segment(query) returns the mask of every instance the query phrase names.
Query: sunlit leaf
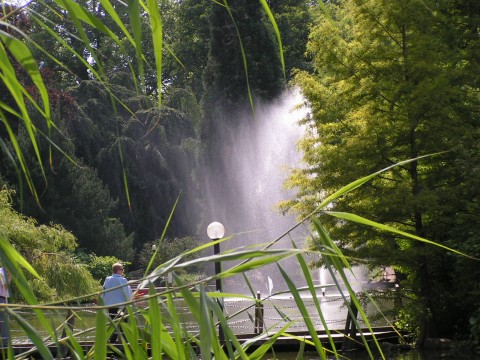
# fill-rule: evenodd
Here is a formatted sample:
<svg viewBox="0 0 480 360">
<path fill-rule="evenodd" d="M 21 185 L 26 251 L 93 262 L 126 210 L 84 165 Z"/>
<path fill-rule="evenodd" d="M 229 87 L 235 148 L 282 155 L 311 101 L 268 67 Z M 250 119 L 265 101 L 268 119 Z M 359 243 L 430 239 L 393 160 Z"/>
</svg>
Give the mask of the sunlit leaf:
<svg viewBox="0 0 480 360">
<path fill-rule="evenodd" d="M 349 213 L 341 212 L 327 211 L 324 213 L 346 220 L 351 221 L 372 227 L 385 231 L 398 234 L 404 237 L 413 239 L 430 245 L 439 247 L 462 256 L 477 260 L 480 260 L 476 258 L 436 242 L 402 231 L 387 225 L 372 221 L 357 215 Z"/>
</svg>

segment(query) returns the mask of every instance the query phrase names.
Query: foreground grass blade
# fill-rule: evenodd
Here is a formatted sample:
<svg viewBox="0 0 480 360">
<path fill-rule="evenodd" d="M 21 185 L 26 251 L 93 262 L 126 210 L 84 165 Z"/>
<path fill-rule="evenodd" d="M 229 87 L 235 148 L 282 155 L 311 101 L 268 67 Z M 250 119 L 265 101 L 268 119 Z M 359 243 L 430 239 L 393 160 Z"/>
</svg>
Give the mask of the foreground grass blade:
<svg viewBox="0 0 480 360">
<path fill-rule="evenodd" d="M 220 277 L 227 277 L 277 262 L 305 251 L 296 249 L 277 249 L 275 250 L 242 250 L 229 253 L 224 253 L 216 255 L 207 256 L 182 263 L 176 266 L 180 268 L 185 268 L 193 265 L 216 262 L 234 261 L 239 260 L 249 259 L 249 263 L 243 263 L 231 267 L 231 268 L 224 271 L 220 274 Z"/>
<path fill-rule="evenodd" d="M 148 315 L 148 319 L 150 324 L 151 336 L 151 353 L 153 359 L 162 359 L 162 326 L 161 328 L 162 320 L 162 316 L 158 302 L 158 300 L 156 297 L 152 297 L 148 300 L 149 304 Z M 149 291 L 149 295 L 154 295 L 156 292 L 154 287 L 150 284 Z"/>
<path fill-rule="evenodd" d="M 232 23 L 236 31 L 237 37 L 239 44 L 244 68 L 244 72 L 249 101 L 252 109 L 253 114 L 255 114 L 255 110 L 252 93 L 249 80 L 248 65 L 246 55 L 241 37 L 241 35 L 232 13 L 231 9 L 228 4 L 227 0 L 223 0 L 223 3 L 230 16 Z"/>
<path fill-rule="evenodd" d="M 249 359 L 252 360 L 261 360 L 265 355 L 272 347 L 279 337 L 285 335 L 286 330 L 291 326 L 292 326 L 294 322 L 289 322 L 291 323 L 286 324 L 283 328 L 275 332 L 275 334 L 271 337 L 257 349 L 252 353 L 249 355 Z"/>
<path fill-rule="evenodd" d="M 143 347 L 139 343 L 140 338 L 139 329 L 139 325 L 136 319 L 134 307 L 132 305 L 128 305 L 126 310 L 123 311 L 128 311 L 128 324 L 123 318 L 118 325 L 125 337 L 122 337 L 122 342 L 125 355 L 128 359 L 142 360 L 148 357 L 147 353 Z"/>
<path fill-rule="evenodd" d="M 128 0 L 129 19 L 133 34 L 133 41 L 135 45 L 136 55 L 137 60 L 138 64 L 138 71 L 140 79 L 141 86 L 143 91 L 145 82 L 144 65 L 142 47 L 142 38 L 141 21 L 140 6 L 138 1 L 134 0 Z M 136 79 L 134 80 L 136 85 Z"/>
<path fill-rule="evenodd" d="M 152 345 L 152 351 L 160 355 L 159 360 L 163 357 L 174 359 L 178 359 L 177 345 L 165 325 L 164 320 L 165 320 L 161 312 L 161 305 L 164 301 L 159 299 L 158 294 L 156 293 L 155 288 L 149 287 L 149 295 L 157 295 L 149 298 L 148 302 L 149 306 L 146 316 L 147 329 L 150 329 L 150 341 Z"/>
<path fill-rule="evenodd" d="M 170 316 L 169 322 L 172 330 L 177 352 L 177 359 L 181 360 L 186 359 L 184 342 L 185 336 L 184 338 L 183 328 L 182 324 L 178 316 L 177 310 L 174 303 L 174 299 L 171 293 L 167 293 L 166 297 L 168 312 Z"/>
<path fill-rule="evenodd" d="M 304 356 L 304 354 L 305 342 L 301 342 L 300 344 L 300 348 L 296 358 L 296 360 L 303 360 Z"/>
<path fill-rule="evenodd" d="M 22 150 L 17 140 L 15 132 L 8 121 L 6 114 L 2 111 L 0 111 L 0 116 L 5 126 L 16 155 L 19 162 L 27 183 L 32 194 L 35 198 L 38 205 L 39 201 L 39 198 L 34 185 L 32 177 L 29 170 Z M 0 103 L 0 108 L 1 108 L 7 111 L 10 110 L 8 106 L 1 102 Z M 21 94 L 17 94 L 14 90 L 13 92 L 13 97 L 17 100 L 21 98 Z M 29 123 L 32 120 L 28 119 L 24 121 L 28 129 Z M 31 137 L 31 141 L 36 145 L 36 141 L 35 136 Z M 5 78 L 0 73 L 0 78 L 5 84 Z M 10 88 L 13 86 L 7 83 L 5 85 Z M 40 161 L 40 165 L 43 171 L 43 166 Z M 22 105 L 25 107 L 25 104 Z"/>
<path fill-rule="evenodd" d="M 84 360 L 85 359 L 84 352 L 77 338 L 70 328 L 67 326 L 65 326 L 66 335 L 68 340 L 65 340 L 64 342 L 68 348 L 71 354 L 73 354 L 75 358 L 79 360 Z"/>
<path fill-rule="evenodd" d="M 212 319 L 212 315 L 210 310 L 208 307 L 207 297 L 205 291 L 204 286 L 200 286 L 200 289 L 199 293 L 200 297 L 200 301 L 198 309 L 199 315 L 199 322 L 200 334 L 199 336 L 201 340 L 200 345 L 202 360 L 210 360 L 212 357 L 211 353 L 212 351 L 214 340 L 213 340 L 215 328 Z"/>
<path fill-rule="evenodd" d="M 163 231 L 160 238 L 157 248 L 154 253 L 151 257 L 144 274 L 144 278 L 149 273 L 155 259 L 155 258 L 161 247 L 161 243 L 163 242 L 166 232 L 167 229 L 172 219 L 174 213 L 179 201 L 180 197 L 177 197 L 177 198 L 174 204 L 170 213 Z M 152 278 L 150 281 L 154 281 Z M 174 259 L 170 260 L 171 261 Z"/>
<path fill-rule="evenodd" d="M 286 79 L 285 61 L 284 58 L 282 41 L 280 31 L 273 15 L 269 6 L 267 2 L 267 0 L 260 0 L 265 12 L 266 12 L 274 30 L 277 39 L 279 50 L 279 56 L 281 63 L 284 78 Z"/>
<path fill-rule="evenodd" d="M 306 262 L 303 256 L 299 254 L 297 256 L 297 260 L 301 267 L 303 276 L 304 276 L 313 299 L 316 308 L 322 324 L 327 334 L 330 346 L 336 357 L 337 357 L 337 352 L 336 347 L 334 342 L 322 311 L 320 303 L 317 296 L 316 288 L 313 282 L 310 271 Z M 295 243 L 293 241 L 291 246 L 296 247 Z"/>
<path fill-rule="evenodd" d="M 12 245 L 7 239 L 0 235 L 0 259 L 4 265 L 7 263 L 10 265 L 6 268 L 11 272 L 14 281 L 19 280 L 23 280 L 25 278 L 23 276 L 18 280 L 16 275 L 24 275 L 22 273 L 18 273 L 20 269 L 19 266 L 25 269 L 32 275 L 37 278 L 41 278 L 35 270 L 28 262 Z M 23 285 L 19 290 L 21 291 L 23 296 L 26 296 L 26 300 L 30 303 L 36 303 L 36 299 L 33 294 L 33 293 L 25 281 L 19 285 Z"/>
<path fill-rule="evenodd" d="M 158 2 L 154 0 L 147 0 L 147 5 L 150 18 L 151 27 L 153 44 L 157 74 L 157 82 L 158 102 L 158 106 L 161 107 L 162 103 L 162 63 L 163 41 L 163 35 L 162 22 L 159 9 Z"/>
<path fill-rule="evenodd" d="M 335 200 L 344 195 L 358 188 L 375 177 L 393 168 L 407 164 L 411 162 L 419 160 L 423 158 L 434 156 L 444 153 L 444 152 L 437 153 L 421 156 L 396 163 L 388 167 L 366 176 L 350 183 L 340 189 L 333 194 L 329 196 L 318 205 L 317 209 L 311 213 L 308 217 L 327 207 L 329 205 Z"/>
<path fill-rule="evenodd" d="M 360 333 L 361 339 L 366 350 L 371 358 L 374 359 L 369 345 L 364 337 L 352 306 L 356 307 L 357 310 L 369 331 L 373 334 L 373 330 L 367 317 L 358 299 L 349 282 L 344 270 L 345 265 L 353 275 L 353 271 L 348 261 L 348 260 L 336 246 L 330 237 L 328 233 L 321 224 L 318 219 L 315 218 L 313 222 L 319 236 L 319 240 L 316 240 L 318 248 L 327 248 L 334 249 L 332 253 L 324 252 L 321 258 L 324 260 L 325 264 L 345 303 L 351 316 L 353 322 Z M 350 298 L 350 303 L 348 300 L 342 289 L 338 280 L 339 276 L 346 287 Z M 383 356 L 382 351 L 374 335 L 373 339 L 381 355 Z"/>
<path fill-rule="evenodd" d="M 429 240 L 397 229 L 384 224 L 378 223 L 373 221 L 354 214 L 342 212 L 326 211 L 325 213 L 335 217 L 358 223 L 382 230 L 398 234 L 403 236 L 409 238 L 431 245 L 436 246 L 457 254 L 463 256 L 476 260 L 480 260 L 476 258 L 456 250 L 435 242 Z"/>
<path fill-rule="evenodd" d="M 12 279 L 17 288 L 28 304 L 37 305 L 38 301 L 31 288 L 26 278 L 22 268 L 26 269 L 29 273 L 39 279 L 39 276 L 33 268 L 13 246 L 7 239 L 0 237 L 0 260 L 3 265 L 12 276 Z M 42 310 L 34 307 L 33 309 L 39 322 L 48 333 L 51 338 L 55 338 L 55 332 Z"/>
<path fill-rule="evenodd" d="M 94 344 L 94 360 L 105 360 L 107 357 L 107 316 L 106 310 L 102 309 L 98 311 L 97 310 L 96 319 L 95 341 Z"/>
<path fill-rule="evenodd" d="M 298 309 L 302 315 L 303 318 L 314 343 L 317 351 L 322 360 L 326 360 L 326 354 L 325 350 L 318 337 L 318 335 L 313 323 L 312 322 L 308 311 L 299 292 L 297 291 L 296 287 L 291 279 L 288 274 L 280 264 L 277 265 L 285 281 L 293 296 Z"/>
<path fill-rule="evenodd" d="M 27 321 L 22 317 L 15 312 L 9 311 L 10 316 L 16 320 L 21 327 L 37 349 L 39 353 L 42 357 L 42 359 L 46 360 L 54 358 L 52 354 L 48 348 L 45 344 L 43 339 L 39 336 L 37 330 Z"/>
<path fill-rule="evenodd" d="M 241 358 L 246 359 L 246 354 L 242 351 L 241 346 L 238 340 L 227 323 L 224 312 L 223 301 L 221 298 L 213 299 L 209 297 L 205 297 L 208 307 L 217 319 L 217 324 L 213 323 L 214 327 L 212 332 L 213 348 L 215 359 L 230 359 L 235 358 L 233 348 L 234 347 L 240 350 Z M 227 348 L 227 353 L 223 350 Z"/>
</svg>

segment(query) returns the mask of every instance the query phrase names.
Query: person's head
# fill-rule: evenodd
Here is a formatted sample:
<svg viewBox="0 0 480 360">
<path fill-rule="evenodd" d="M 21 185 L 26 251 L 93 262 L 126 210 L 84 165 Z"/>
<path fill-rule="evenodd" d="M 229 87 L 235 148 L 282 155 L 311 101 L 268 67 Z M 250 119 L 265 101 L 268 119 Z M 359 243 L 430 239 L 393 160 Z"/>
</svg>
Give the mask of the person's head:
<svg viewBox="0 0 480 360">
<path fill-rule="evenodd" d="M 124 273 L 123 272 L 124 268 L 123 264 L 119 263 L 115 263 L 114 265 L 113 263 L 112 270 L 114 274 Z"/>
</svg>

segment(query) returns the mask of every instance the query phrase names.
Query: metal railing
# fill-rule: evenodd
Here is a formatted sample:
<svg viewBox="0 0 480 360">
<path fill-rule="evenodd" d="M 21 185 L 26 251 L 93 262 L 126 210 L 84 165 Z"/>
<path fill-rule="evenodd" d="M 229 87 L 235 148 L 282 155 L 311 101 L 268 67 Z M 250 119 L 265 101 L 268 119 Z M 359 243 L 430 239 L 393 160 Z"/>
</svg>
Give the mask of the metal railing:
<svg viewBox="0 0 480 360">
<path fill-rule="evenodd" d="M 260 334 L 267 331 L 273 333 L 280 329 L 288 323 L 293 322 L 288 332 L 300 332 L 308 330 L 299 308 L 292 296 L 269 296 L 262 298 L 261 293 L 257 292 L 255 299 L 224 299 L 224 311 L 230 327 L 236 335 L 255 334 Z M 318 300 L 323 321 L 318 311 L 315 300 L 309 297 L 301 298 L 307 310 L 311 321 L 317 330 L 324 330 L 326 325 L 328 329 L 342 330 L 347 320 L 348 311 L 344 298 L 339 295 L 331 295 L 323 296 L 319 295 Z M 44 310 L 45 314 L 59 330 L 59 334 L 64 333 L 67 326 L 74 333 L 80 333 L 80 340 L 92 340 L 95 335 L 95 318 L 98 311 L 93 303 L 77 307 L 73 311 L 67 307 L 63 310 Z M 198 325 L 187 306 L 183 303 L 183 299 L 177 299 L 175 308 L 185 330 L 193 334 L 199 331 Z M 42 332 L 40 324 L 36 320 L 36 314 L 31 310 L 20 309 L 15 312 L 35 327 L 38 323 L 39 335 L 47 338 L 47 332 Z M 12 319 L 11 330 L 11 336 L 14 343 L 29 342 L 28 338 L 20 327 Z M 386 326 L 387 320 L 373 322 L 372 326 Z M 149 305 L 140 299 L 136 304 L 139 309 Z"/>
</svg>

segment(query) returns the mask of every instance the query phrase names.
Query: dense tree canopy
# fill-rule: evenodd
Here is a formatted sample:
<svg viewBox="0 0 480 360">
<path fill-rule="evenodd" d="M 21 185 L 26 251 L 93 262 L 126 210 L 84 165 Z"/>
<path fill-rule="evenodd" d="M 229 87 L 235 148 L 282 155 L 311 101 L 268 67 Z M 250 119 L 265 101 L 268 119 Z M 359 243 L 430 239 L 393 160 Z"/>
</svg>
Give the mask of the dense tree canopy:
<svg viewBox="0 0 480 360">
<path fill-rule="evenodd" d="M 231 104 L 243 113 L 253 114 L 251 101 L 273 99 L 284 86 L 284 72 L 281 65 L 279 48 L 272 24 L 260 3 L 238 0 L 225 6 L 209 1 L 158 1 L 164 48 L 161 68 L 150 25 L 151 10 L 136 8 L 135 4 L 113 3 L 77 2 L 84 12 L 53 1 L 34 2 L 24 9 L 5 8 L 7 19 L 24 33 L 7 30 L 22 39 L 36 59 L 51 105 L 52 123 L 43 121 L 45 114 L 33 104 L 27 104 L 36 131 L 31 131 L 7 111 L 3 116 L 5 126 L 0 129 L 4 143 L 2 149 L 10 154 L 0 162 L 3 180 L 24 195 L 14 203 L 25 213 L 43 223 L 60 223 L 75 235 L 81 248 L 99 255 L 110 255 L 131 262 L 141 248 L 161 235 L 177 199 L 179 204 L 167 230 L 172 238 L 196 235 L 200 212 L 198 204 L 202 199 L 202 178 L 198 168 L 208 154 L 216 153 L 214 129 L 222 122 L 233 132 L 239 119 L 224 117 L 225 109 L 232 113 Z M 306 2 L 302 1 L 275 2 L 272 12 L 281 20 L 280 29 L 286 33 L 289 25 L 308 19 Z M 291 56 L 285 72 L 289 74 L 296 55 L 303 52 L 306 36 L 306 26 L 286 36 L 285 51 Z M 26 68 L 18 66 L 17 77 L 36 101 L 41 102 L 44 96 Z M 24 156 L 29 179 L 38 191 L 32 195 L 23 188 L 22 170 L 17 161 Z M 21 107 L 2 82 L 1 102 L 9 109 Z M 14 136 L 19 146 L 9 140 Z M 156 87 L 159 76 L 162 84 Z M 19 60 L 11 56 L 13 64 Z"/>
<path fill-rule="evenodd" d="M 309 132 L 301 144 L 306 167 L 295 170 L 288 185 L 298 189 L 297 199 L 284 203 L 284 207 L 306 214 L 313 210 L 319 202 L 343 185 L 400 161 L 430 154 L 438 154 L 394 168 L 335 204 L 336 211 L 352 211 L 362 216 L 458 249 L 476 257 L 480 256 L 477 233 L 465 231 L 473 228 L 478 210 L 478 175 L 479 120 L 478 72 L 471 67 L 479 42 L 467 25 L 472 20 L 458 4 L 432 1 L 421 2 L 407 1 L 351 0 L 329 6 L 329 14 L 319 14 L 310 34 L 308 49 L 313 58 L 314 73 L 301 72 L 295 77 L 311 108 L 311 115 L 305 121 Z M 332 235 L 347 253 L 370 260 L 372 266 L 394 265 L 399 277 L 404 274 L 403 289 L 411 289 L 425 307 L 415 307 L 416 315 L 424 321 L 423 333 L 427 336 L 451 334 L 452 329 L 468 329 L 468 317 L 478 306 L 478 286 L 465 287 L 463 280 L 478 276 L 478 266 L 469 259 L 448 255 L 440 250 L 360 226 L 326 219 Z M 465 27 L 461 31 L 450 25 L 457 22 Z"/>
</svg>

